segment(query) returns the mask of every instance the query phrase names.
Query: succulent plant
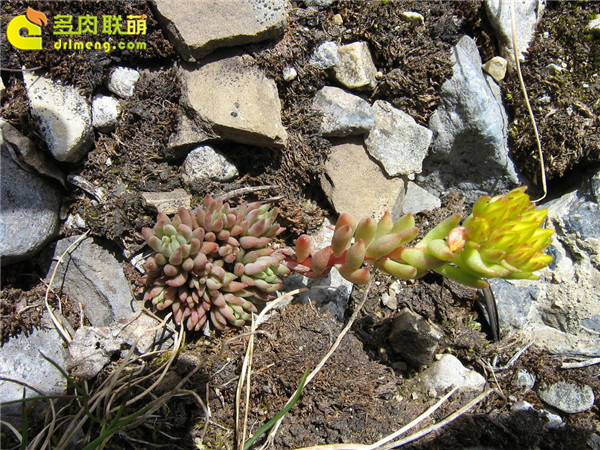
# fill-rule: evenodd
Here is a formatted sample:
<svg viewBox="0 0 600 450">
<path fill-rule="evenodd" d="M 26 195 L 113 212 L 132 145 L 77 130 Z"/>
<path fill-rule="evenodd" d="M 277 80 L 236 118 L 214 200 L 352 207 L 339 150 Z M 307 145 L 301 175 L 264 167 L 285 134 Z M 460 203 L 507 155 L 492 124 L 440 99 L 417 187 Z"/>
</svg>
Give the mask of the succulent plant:
<svg viewBox="0 0 600 450">
<path fill-rule="evenodd" d="M 507 194 L 494 197 L 483 196 L 474 204 L 472 214 L 460 225 L 461 218 L 459 214 L 452 215 L 432 229 L 418 242 L 412 246 L 404 246 L 417 237 L 419 229 L 415 227 L 414 215 L 407 214 L 394 223 L 389 213 L 385 213 L 379 221 L 369 218 L 357 222 L 353 217 L 343 213 L 338 219 L 330 245 L 316 252 L 312 252 L 309 236 L 301 235 L 296 242 L 295 258 L 288 258 L 285 263 L 290 269 L 310 277 L 324 277 L 334 266 L 346 280 L 362 285 L 370 279 L 372 266 L 378 268 L 398 278 L 406 280 L 419 278 L 431 270 L 469 286 L 481 288 L 488 286 L 484 278 L 518 278 L 537 279 L 533 272 L 546 266 L 553 258 L 542 251 L 551 243 L 552 230 L 539 228 L 546 215 L 546 210 L 536 209 L 524 192 L 526 188 L 522 187 L 512 190 Z"/>
<path fill-rule="evenodd" d="M 286 249 L 276 249 L 271 246 L 273 238 L 284 230 L 276 221 L 277 211 L 261 203 L 243 203 L 235 208 L 207 195 L 200 207 L 193 211 L 182 208 L 171 218 L 162 213 L 158 213 L 157 224 L 152 228 L 143 228 L 142 235 L 154 252 L 146 260 L 144 282 L 149 286 L 144 297 L 144 301 L 151 301 L 155 309 L 160 310 L 171 307 L 177 324 L 184 322 L 188 330 L 200 330 L 205 324 L 209 315 L 215 328 L 222 330 L 230 325 L 241 326 L 257 311 L 254 303 L 268 301 L 282 285 L 281 276 L 289 274 L 289 269 L 281 263 L 285 257 Z"/>
<path fill-rule="evenodd" d="M 171 306 L 176 324 L 184 323 L 189 330 L 200 330 L 209 317 L 217 329 L 244 325 L 257 310 L 254 303 L 269 301 L 282 285 L 282 277 L 294 271 L 313 278 L 325 277 L 334 266 L 343 277 L 355 284 L 363 284 L 369 281 L 373 267 L 405 280 L 418 278 L 431 270 L 469 286 L 482 288 L 488 285 L 484 278 L 515 278 L 536 279 L 534 272 L 546 266 L 553 258 L 542 251 L 551 243 L 552 230 L 540 228 L 547 211 L 536 209 L 523 188 L 517 188 L 504 195 L 494 197 L 484 196 L 474 204 L 472 213 L 462 223 L 460 214 L 452 215 L 432 229 L 416 244 L 407 246 L 419 233 L 413 214 L 407 214 L 395 222 L 387 211 L 379 221 L 369 218 L 357 222 L 351 215 L 343 214 L 338 218 L 330 245 L 314 252 L 308 236 L 302 235 L 297 239 L 295 251 L 286 247 L 275 249 L 271 240 L 284 230 L 276 221 L 277 211 L 259 203 L 243 203 L 236 208 L 206 195 L 201 207 L 191 212 L 182 207 L 172 219 L 159 212 L 156 226 L 142 229 L 142 236 L 155 252 L 146 259 L 144 281 L 149 287 L 144 296 L 159 311 Z"/>
</svg>

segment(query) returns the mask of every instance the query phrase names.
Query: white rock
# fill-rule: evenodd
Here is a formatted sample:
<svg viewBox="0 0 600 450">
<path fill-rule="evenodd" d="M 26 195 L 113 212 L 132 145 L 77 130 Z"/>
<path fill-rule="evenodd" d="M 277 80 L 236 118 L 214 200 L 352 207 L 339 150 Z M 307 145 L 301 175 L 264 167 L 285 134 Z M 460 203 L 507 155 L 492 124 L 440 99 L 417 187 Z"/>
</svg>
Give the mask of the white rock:
<svg viewBox="0 0 600 450">
<path fill-rule="evenodd" d="M 506 59 L 499 56 L 496 56 L 491 59 L 482 65 L 482 69 L 487 73 L 492 76 L 496 82 L 499 82 L 505 78 L 508 63 Z"/>
<path fill-rule="evenodd" d="M 86 228 L 86 223 L 79 213 L 75 213 L 77 214 L 69 214 L 66 220 L 65 221 L 65 227 L 68 229 L 82 229 Z"/>
<path fill-rule="evenodd" d="M 93 143 L 94 136 L 91 121 L 91 109 L 85 98 L 73 87 L 63 85 L 46 78 L 36 76 L 30 72 L 24 71 L 23 76 L 30 104 L 30 109 L 36 125 L 44 138 L 49 149 L 55 159 L 64 162 L 76 163 L 82 160 Z"/>
<path fill-rule="evenodd" d="M 493 28 L 496 30 L 500 44 L 500 53 L 514 68 L 514 45 L 512 36 L 511 13 L 511 2 L 514 6 L 514 13 L 515 27 L 519 60 L 524 60 L 524 52 L 526 52 L 535 32 L 536 25 L 541 18 L 546 4 L 546 0 L 485 0 L 486 11 Z"/>
<path fill-rule="evenodd" d="M 373 62 L 368 46 L 367 42 L 355 42 L 350 44 L 337 47 L 337 53 L 339 62 L 334 67 L 336 79 L 345 86 L 351 89 L 374 89 L 376 85 L 376 76 L 377 70 Z"/>
<path fill-rule="evenodd" d="M 179 73 L 182 84 L 182 103 L 195 114 L 197 124 L 201 123 L 213 130 L 223 138 L 250 145 L 278 147 L 286 146 L 287 134 L 282 124 L 280 99 L 274 80 L 267 78 L 263 71 L 252 65 L 252 57 L 235 56 L 208 63 L 196 68 L 180 68 Z"/>
<path fill-rule="evenodd" d="M 338 48 L 337 43 L 330 41 L 326 41 L 319 45 L 311 57 L 309 63 L 314 66 L 324 70 L 331 68 L 335 66 L 339 63 Z"/>
<path fill-rule="evenodd" d="M 0 95 L 2 95 L 3 94 L 5 90 L 5 86 L 3 81 L 1 77 L 0 78 Z"/>
<path fill-rule="evenodd" d="M 518 387 L 523 388 L 530 389 L 534 387 L 536 379 L 535 375 L 534 375 L 527 371 L 523 369 L 519 369 L 517 373 L 517 377 L 516 382 Z"/>
<path fill-rule="evenodd" d="M 111 74 L 108 83 L 108 89 L 115 94 L 123 98 L 127 98 L 133 95 L 136 84 L 140 77 L 140 74 L 137 70 L 125 67 L 116 67 Z"/>
<path fill-rule="evenodd" d="M 312 6 L 320 8 L 325 8 L 331 5 L 334 1 L 335 0 L 305 0 L 306 7 L 307 6 Z"/>
<path fill-rule="evenodd" d="M 219 153 L 209 146 L 201 146 L 191 151 L 186 158 L 183 164 L 183 177 L 187 184 L 201 181 L 207 178 L 216 181 L 227 181 L 235 178 L 238 174 L 238 170 L 226 157 Z"/>
<path fill-rule="evenodd" d="M 600 34 L 600 18 L 595 18 L 590 21 L 587 26 L 586 29 L 591 32 L 597 36 L 599 36 Z"/>
<path fill-rule="evenodd" d="M 102 132 L 108 132 L 114 130 L 119 118 L 121 111 L 121 106 L 120 101 L 110 96 L 98 95 L 94 97 L 92 104 L 92 125 L 98 130 Z"/>
<path fill-rule="evenodd" d="M 388 178 L 383 174 L 379 165 L 370 158 L 361 142 L 353 139 L 333 146 L 325 164 L 325 173 L 320 177 L 321 185 L 330 203 L 338 214 L 345 213 L 353 215 L 357 220 L 372 216 L 379 219 L 387 209 L 397 219 L 400 215 L 400 210 L 404 192 L 404 181 L 400 178 Z"/>
<path fill-rule="evenodd" d="M 430 130 L 417 124 L 413 118 L 404 112 L 392 106 L 388 101 L 377 100 L 372 107 L 376 123 L 369 133 L 365 141 L 368 152 L 381 163 L 389 176 L 406 175 L 422 172 L 422 163 L 427 153 L 433 134 Z"/>
<path fill-rule="evenodd" d="M 475 371 L 465 368 L 459 360 L 455 356 L 448 354 L 444 354 L 440 360 L 434 362 L 428 369 L 421 373 L 420 378 L 422 382 L 427 390 L 434 390 L 438 396 L 454 386 L 462 387 L 465 390 L 478 391 L 482 391 L 486 385 L 486 381 L 484 377 Z"/>
<path fill-rule="evenodd" d="M 230 1 L 198 0 L 186 0 L 184 7 L 180 2 L 169 0 L 154 0 L 159 19 L 166 33 L 178 52 L 185 61 L 198 60 L 218 48 L 244 45 L 274 38 L 280 34 L 285 26 L 287 17 L 287 2 L 283 0 L 240 0 Z"/>
<path fill-rule="evenodd" d="M 297 78 L 297 72 L 295 68 L 291 67 L 284 67 L 282 75 L 284 80 L 288 82 L 293 80 Z"/>
<path fill-rule="evenodd" d="M 424 23 L 424 16 L 419 13 L 411 11 L 407 11 L 402 13 L 401 13 L 400 17 L 414 25 L 423 25 Z"/>
<path fill-rule="evenodd" d="M 325 86 L 316 93 L 313 103 L 313 108 L 322 113 L 321 132 L 323 136 L 346 136 L 356 134 L 363 134 L 369 131 L 374 125 L 374 116 L 369 103 L 360 97 L 349 93 L 337 87 Z"/>
<path fill-rule="evenodd" d="M 415 214 L 424 211 L 428 211 L 436 209 L 441 206 L 441 200 L 410 180 L 407 184 L 407 188 L 402 205 L 402 210 L 403 214 L 411 213 Z"/>
</svg>

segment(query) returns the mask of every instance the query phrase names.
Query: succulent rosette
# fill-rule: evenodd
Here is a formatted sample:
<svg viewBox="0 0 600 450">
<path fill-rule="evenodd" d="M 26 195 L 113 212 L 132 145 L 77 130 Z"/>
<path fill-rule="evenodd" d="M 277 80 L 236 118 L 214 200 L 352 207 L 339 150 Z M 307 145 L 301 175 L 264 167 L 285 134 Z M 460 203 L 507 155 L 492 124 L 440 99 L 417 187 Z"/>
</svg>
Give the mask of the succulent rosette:
<svg viewBox="0 0 600 450">
<path fill-rule="evenodd" d="M 176 324 L 184 323 L 188 330 L 200 330 L 206 322 L 209 315 L 215 328 L 222 330 L 230 326 L 243 326 L 257 310 L 254 303 L 270 300 L 282 284 L 281 276 L 290 272 L 280 263 L 284 258 L 284 251 L 274 249 L 271 245 L 273 238 L 284 230 L 276 221 L 277 212 L 262 203 L 242 203 L 237 209 L 208 195 L 204 198 L 202 206 L 191 212 L 183 207 L 171 218 L 162 213 L 158 213 L 157 224 L 152 228 L 143 228 L 142 235 L 154 252 L 146 260 L 144 282 L 149 286 L 144 297 L 144 301 L 151 301 L 155 309 L 162 310 L 171 306 Z"/>
</svg>

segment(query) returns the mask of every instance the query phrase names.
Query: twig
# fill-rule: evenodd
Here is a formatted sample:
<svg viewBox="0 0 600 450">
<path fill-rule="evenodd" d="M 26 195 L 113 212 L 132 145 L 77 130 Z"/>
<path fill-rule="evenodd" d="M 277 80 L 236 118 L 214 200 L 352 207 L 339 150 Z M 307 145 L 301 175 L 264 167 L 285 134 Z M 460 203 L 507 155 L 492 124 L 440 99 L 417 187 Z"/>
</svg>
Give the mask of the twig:
<svg viewBox="0 0 600 450">
<path fill-rule="evenodd" d="M 521 349 L 510 359 L 506 365 L 500 367 L 494 368 L 493 369 L 493 370 L 498 371 L 505 370 L 513 366 L 516 361 L 534 344 L 534 341 L 531 341 L 531 342 Z"/>
<path fill-rule="evenodd" d="M 17 439 L 19 441 L 20 445 L 23 441 L 22 435 L 19 432 L 13 425 L 7 422 L 0 420 L 0 427 L 5 427 L 9 429 Z"/>
<path fill-rule="evenodd" d="M 95 186 L 95 185 L 82 177 L 78 175 L 67 175 L 67 181 L 83 190 L 94 197 L 98 202 L 102 202 L 105 195 L 104 190 L 100 187 Z"/>
<path fill-rule="evenodd" d="M 283 294 L 275 300 L 269 302 L 267 305 L 261 312 L 256 319 L 257 327 L 261 325 L 267 320 L 266 317 L 267 313 L 272 309 L 280 307 L 280 306 L 284 300 L 297 294 L 309 291 L 315 289 L 331 289 L 331 286 L 324 286 L 318 285 L 304 288 L 300 288 L 287 292 Z"/>
<path fill-rule="evenodd" d="M 600 358 L 591 358 L 584 361 L 567 363 L 565 362 L 562 363 L 561 368 L 567 369 L 580 368 L 586 367 L 597 364 L 600 364 Z"/>
<path fill-rule="evenodd" d="M 251 382 L 251 372 L 254 344 L 254 338 L 256 330 L 256 322 L 252 314 L 251 330 L 248 344 L 242 366 L 235 397 L 236 405 L 235 415 L 236 447 L 241 450 L 246 440 L 249 403 Z M 243 391 L 244 383 L 246 383 L 246 394 L 243 425 L 240 422 L 240 410 L 241 396 Z"/>
<path fill-rule="evenodd" d="M 442 428 L 456 419 L 468 411 L 493 392 L 497 392 L 493 389 L 489 389 L 478 396 L 463 407 L 456 411 L 445 419 L 412 435 L 400 440 L 394 442 L 384 447 L 381 447 L 381 450 L 387 450 L 393 448 L 399 447 L 416 440 L 432 432 Z"/>
<path fill-rule="evenodd" d="M 230 199 L 234 197 L 241 196 L 245 194 L 261 191 L 267 190 L 276 189 L 276 186 L 270 185 L 264 185 L 266 186 L 261 186 L 247 187 L 236 189 L 228 192 L 222 195 L 215 197 L 215 200 L 220 200 L 225 201 Z"/>
<path fill-rule="evenodd" d="M 14 68 L 6 68 L 0 67 L 0 71 L 15 72 L 28 72 L 37 70 L 41 68 L 43 66 L 35 66 L 37 67 L 29 68 L 22 68 L 18 69 Z"/>
<path fill-rule="evenodd" d="M 243 337 L 249 336 L 253 334 L 259 334 L 264 335 L 272 340 L 276 339 L 270 332 L 262 330 L 254 330 L 256 331 L 245 332 L 227 339 L 222 343 L 220 353 L 219 351 L 219 356 L 223 356 L 229 345 L 234 341 Z"/>
<path fill-rule="evenodd" d="M 365 444 L 349 444 L 343 443 L 345 444 L 334 444 L 318 445 L 309 447 L 305 447 L 295 450 L 366 450 L 370 447 Z"/>
<path fill-rule="evenodd" d="M 511 24 L 514 56 L 518 76 L 525 103 L 532 123 L 537 146 L 541 172 L 541 179 L 543 191 L 543 195 L 539 198 L 531 201 L 534 203 L 539 202 L 545 198 L 547 194 L 547 185 L 544 158 L 541 142 L 537 125 L 533 111 L 531 107 L 521 70 L 518 52 L 518 45 L 517 41 L 515 20 L 514 1 L 510 0 Z"/>
</svg>

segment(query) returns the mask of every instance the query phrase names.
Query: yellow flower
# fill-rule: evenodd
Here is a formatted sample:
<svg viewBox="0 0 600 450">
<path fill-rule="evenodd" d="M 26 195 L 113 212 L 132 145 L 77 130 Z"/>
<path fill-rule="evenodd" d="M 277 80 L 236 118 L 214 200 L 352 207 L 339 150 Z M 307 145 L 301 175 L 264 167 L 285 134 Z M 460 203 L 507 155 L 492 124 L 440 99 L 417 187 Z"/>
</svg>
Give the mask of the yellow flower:
<svg viewBox="0 0 600 450">
<path fill-rule="evenodd" d="M 533 272 L 548 265 L 553 258 L 542 251 L 551 243 L 553 230 L 540 228 L 547 214 L 546 209 L 536 209 L 525 192 L 525 186 L 513 190 L 506 194 L 491 198 L 487 196 L 482 197 L 474 204 L 472 214 L 463 222 L 462 226 L 450 232 L 447 241 L 451 249 L 458 249 L 451 262 L 451 268 L 445 267 L 437 271 L 452 279 L 459 273 L 472 278 L 504 278 L 537 279 Z"/>
</svg>

